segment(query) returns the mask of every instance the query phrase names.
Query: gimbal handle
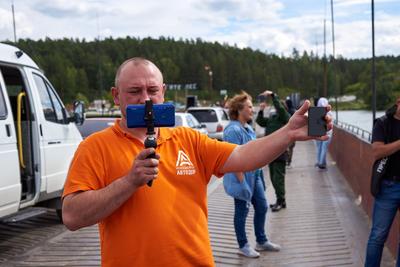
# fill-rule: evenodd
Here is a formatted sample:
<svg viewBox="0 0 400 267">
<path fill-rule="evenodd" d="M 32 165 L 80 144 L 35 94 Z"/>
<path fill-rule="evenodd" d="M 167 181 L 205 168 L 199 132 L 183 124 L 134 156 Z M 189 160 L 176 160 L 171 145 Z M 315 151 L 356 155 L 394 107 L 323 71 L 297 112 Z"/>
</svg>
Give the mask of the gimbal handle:
<svg viewBox="0 0 400 267">
<path fill-rule="evenodd" d="M 154 122 L 153 105 L 152 100 L 146 100 L 145 105 L 145 115 L 144 119 L 146 123 L 147 129 L 146 136 L 147 134 L 147 136 L 144 143 L 145 148 L 148 148 L 153 147 L 155 150 L 157 147 L 157 141 L 155 136 L 154 127 Z M 146 157 L 149 158 L 155 158 L 155 153 L 153 153 Z M 147 184 L 150 188 L 152 186 L 153 180 L 152 180 L 147 183 Z"/>
</svg>

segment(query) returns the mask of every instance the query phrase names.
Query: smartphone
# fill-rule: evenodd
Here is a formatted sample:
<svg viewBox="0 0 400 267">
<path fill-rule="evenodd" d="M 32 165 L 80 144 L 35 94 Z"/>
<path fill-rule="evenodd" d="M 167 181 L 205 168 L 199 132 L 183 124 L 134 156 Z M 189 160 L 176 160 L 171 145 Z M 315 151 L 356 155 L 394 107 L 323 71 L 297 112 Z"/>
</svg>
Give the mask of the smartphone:
<svg viewBox="0 0 400 267">
<path fill-rule="evenodd" d="M 154 127 L 173 127 L 175 124 L 175 106 L 169 103 L 164 104 L 153 104 L 154 123 Z M 145 105 L 128 105 L 126 109 L 127 123 L 127 128 L 147 128 L 146 121 L 144 120 L 145 114 Z"/>
<path fill-rule="evenodd" d="M 326 134 L 327 130 L 327 123 L 325 119 L 325 118 L 327 111 L 325 107 L 310 107 L 308 111 L 308 136 L 322 136 Z"/>
<path fill-rule="evenodd" d="M 256 98 L 256 99 L 259 103 L 264 102 L 267 100 L 267 96 L 263 95 L 258 95 Z"/>
</svg>

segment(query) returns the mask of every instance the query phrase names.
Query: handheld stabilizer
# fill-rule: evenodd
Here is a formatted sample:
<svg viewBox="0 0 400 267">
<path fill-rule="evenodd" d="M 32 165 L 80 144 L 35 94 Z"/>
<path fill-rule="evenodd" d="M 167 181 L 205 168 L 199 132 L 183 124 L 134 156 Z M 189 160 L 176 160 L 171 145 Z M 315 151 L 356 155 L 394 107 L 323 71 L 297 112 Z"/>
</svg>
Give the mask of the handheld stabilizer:
<svg viewBox="0 0 400 267">
<path fill-rule="evenodd" d="M 153 147 L 155 150 L 157 147 L 157 139 L 155 135 L 154 127 L 171 127 L 175 125 L 175 107 L 171 104 L 154 104 L 153 106 L 152 100 L 147 100 L 144 105 L 128 105 L 126 111 L 127 120 L 127 124 L 128 128 L 147 128 L 146 137 L 144 144 L 145 148 Z M 155 153 L 151 153 L 147 158 L 155 158 Z M 146 184 L 151 187 L 153 181 L 150 181 Z"/>
</svg>

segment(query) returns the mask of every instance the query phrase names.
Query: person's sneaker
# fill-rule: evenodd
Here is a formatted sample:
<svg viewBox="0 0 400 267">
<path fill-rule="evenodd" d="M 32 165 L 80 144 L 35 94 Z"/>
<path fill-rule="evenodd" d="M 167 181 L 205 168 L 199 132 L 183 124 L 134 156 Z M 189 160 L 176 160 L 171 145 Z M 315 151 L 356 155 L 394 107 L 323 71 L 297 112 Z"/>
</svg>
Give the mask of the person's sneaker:
<svg viewBox="0 0 400 267">
<path fill-rule="evenodd" d="M 281 246 L 277 244 L 275 244 L 269 241 L 264 242 L 266 243 L 261 244 L 257 243 L 255 249 L 258 251 L 279 251 L 281 250 Z"/>
<path fill-rule="evenodd" d="M 251 247 L 249 243 L 246 243 L 244 247 L 240 248 L 239 247 L 238 254 L 251 258 L 256 258 L 260 256 L 260 254 L 255 250 Z"/>
</svg>

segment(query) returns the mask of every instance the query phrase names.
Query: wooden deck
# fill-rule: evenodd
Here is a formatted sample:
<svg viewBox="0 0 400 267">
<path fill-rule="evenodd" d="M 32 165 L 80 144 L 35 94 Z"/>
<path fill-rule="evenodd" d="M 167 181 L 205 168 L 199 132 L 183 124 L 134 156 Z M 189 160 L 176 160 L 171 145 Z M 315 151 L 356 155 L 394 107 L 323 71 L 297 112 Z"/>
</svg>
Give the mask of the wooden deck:
<svg viewBox="0 0 400 267">
<path fill-rule="evenodd" d="M 328 171 L 322 172 L 314 168 L 315 148 L 312 142 L 296 144 L 292 168 L 287 170 L 286 182 L 287 208 L 275 213 L 268 211 L 268 215 L 266 227 L 270 240 L 281 245 L 283 249 L 279 252 L 262 252 L 259 259 L 248 259 L 238 255 L 236 239 L 233 227 L 233 199 L 225 194 L 220 180 L 209 189 L 209 229 L 216 266 L 294 266 L 298 267 L 329 266 L 363 266 L 365 249 L 369 231 L 368 219 L 357 203 L 356 199 L 333 163 L 329 164 Z M 0 266 L 100 266 L 100 253 L 98 233 L 96 225 L 74 232 L 70 232 L 57 222 L 57 217 L 53 211 L 46 214 L 17 224 L 0 224 Z M 248 240 L 255 245 L 252 223 L 252 211 L 247 221 Z M 395 266 L 390 253 L 385 248 L 383 267 Z M 275 201 L 272 187 L 269 182 L 267 169 L 265 170 L 268 185 L 267 194 L 269 202 Z"/>
</svg>

